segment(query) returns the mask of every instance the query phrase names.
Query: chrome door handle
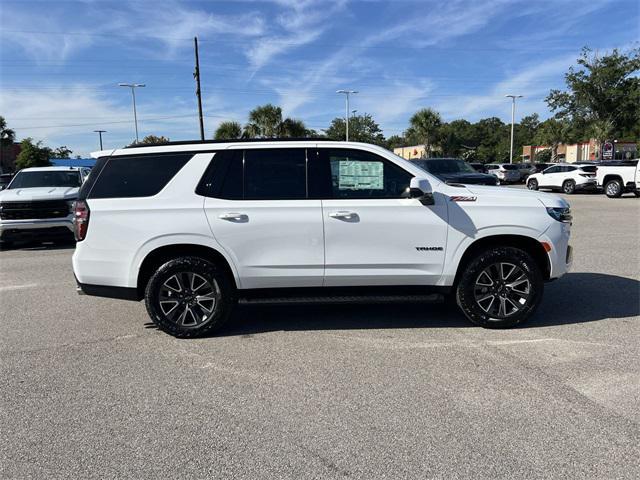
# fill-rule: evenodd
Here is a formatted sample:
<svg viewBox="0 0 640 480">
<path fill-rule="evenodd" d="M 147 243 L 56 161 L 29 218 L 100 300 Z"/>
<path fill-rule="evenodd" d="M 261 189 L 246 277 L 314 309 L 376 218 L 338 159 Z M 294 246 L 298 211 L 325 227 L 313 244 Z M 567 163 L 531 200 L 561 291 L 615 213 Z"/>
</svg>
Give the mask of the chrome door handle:
<svg viewBox="0 0 640 480">
<path fill-rule="evenodd" d="M 331 212 L 329 213 L 329 217 L 333 218 L 342 219 L 351 219 L 356 217 L 358 215 L 354 212 L 346 211 L 338 211 L 336 212 Z"/>
<path fill-rule="evenodd" d="M 219 215 L 218 219 L 219 218 L 224 220 L 237 221 L 244 221 L 248 220 L 248 216 L 246 214 L 240 213 L 230 212 Z"/>
</svg>

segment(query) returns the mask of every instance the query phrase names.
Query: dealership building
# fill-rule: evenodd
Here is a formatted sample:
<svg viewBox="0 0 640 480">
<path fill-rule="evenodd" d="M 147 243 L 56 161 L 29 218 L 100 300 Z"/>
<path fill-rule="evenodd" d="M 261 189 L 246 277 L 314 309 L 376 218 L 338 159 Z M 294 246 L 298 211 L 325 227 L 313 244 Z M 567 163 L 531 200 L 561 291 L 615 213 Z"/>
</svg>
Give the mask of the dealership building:
<svg viewBox="0 0 640 480">
<path fill-rule="evenodd" d="M 558 161 L 563 162 L 571 163 L 583 161 L 594 161 L 598 159 L 598 150 L 601 148 L 596 140 L 590 139 L 589 141 L 572 144 L 560 144 L 557 149 Z M 602 145 L 602 159 L 607 160 L 618 159 L 620 160 L 637 158 L 637 146 L 636 142 L 614 140 L 616 141 L 606 142 Z M 535 162 L 538 154 L 542 151 L 552 148 L 547 145 L 530 145 L 523 146 L 522 157 L 522 162 Z"/>
</svg>

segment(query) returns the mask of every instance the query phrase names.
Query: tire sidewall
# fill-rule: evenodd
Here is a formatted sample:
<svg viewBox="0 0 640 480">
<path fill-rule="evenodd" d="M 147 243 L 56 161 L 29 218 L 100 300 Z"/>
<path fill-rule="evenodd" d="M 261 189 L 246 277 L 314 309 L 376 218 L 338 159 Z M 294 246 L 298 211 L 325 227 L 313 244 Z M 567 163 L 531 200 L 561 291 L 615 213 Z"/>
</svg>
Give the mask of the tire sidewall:
<svg viewBox="0 0 640 480">
<path fill-rule="evenodd" d="M 166 333 L 179 338 L 192 338 L 206 335 L 219 329 L 229 317 L 234 304 L 233 287 L 229 278 L 214 263 L 199 257 L 180 257 L 166 262 L 153 274 L 148 283 L 145 292 L 145 304 L 149 315 L 156 326 Z M 158 299 L 159 291 L 165 281 L 177 272 L 192 272 L 202 276 L 211 282 L 215 281 L 220 291 L 221 297 L 213 317 L 205 324 L 199 327 L 182 327 L 167 319 L 160 309 Z"/>
<path fill-rule="evenodd" d="M 497 247 L 479 254 L 465 269 L 456 287 L 456 295 L 458 306 L 469 320 L 475 324 L 487 328 L 506 328 L 515 326 L 525 321 L 534 314 L 542 299 L 544 287 L 544 281 L 539 267 L 530 255 L 524 251 L 513 247 Z M 527 305 L 519 312 L 505 319 L 492 319 L 490 315 L 483 311 L 475 301 L 474 288 L 477 277 L 487 266 L 499 262 L 506 262 L 515 264 L 527 273 L 533 293 Z"/>
<path fill-rule="evenodd" d="M 533 179 L 532 179 L 527 182 L 527 188 L 530 190 L 538 190 L 538 184 L 537 180 Z"/>
<path fill-rule="evenodd" d="M 575 191 L 575 181 L 571 180 L 566 180 L 563 184 L 562 189 L 565 194 L 573 194 Z"/>
<path fill-rule="evenodd" d="M 605 194 L 610 198 L 616 198 L 621 196 L 622 194 L 622 186 L 620 181 L 618 180 L 610 180 L 605 186 Z M 609 192 L 609 186 L 612 185 L 616 185 L 617 189 L 615 193 L 611 194 Z"/>
</svg>

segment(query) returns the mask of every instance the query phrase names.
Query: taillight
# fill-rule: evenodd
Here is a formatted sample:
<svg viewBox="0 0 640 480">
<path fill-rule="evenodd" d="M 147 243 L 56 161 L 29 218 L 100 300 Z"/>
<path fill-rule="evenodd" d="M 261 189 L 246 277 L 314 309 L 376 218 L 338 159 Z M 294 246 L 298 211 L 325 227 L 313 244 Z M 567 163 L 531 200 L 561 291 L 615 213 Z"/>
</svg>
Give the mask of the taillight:
<svg viewBox="0 0 640 480">
<path fill-rule="evenodd" d="M 82 241 L 86 236 L 88 228 L 90 214 L 90 210 L 87 204 L 84 200 L 76 200 L 74 207 L 74 225 L 75 237 L 76 241 Z"/>
</svg>

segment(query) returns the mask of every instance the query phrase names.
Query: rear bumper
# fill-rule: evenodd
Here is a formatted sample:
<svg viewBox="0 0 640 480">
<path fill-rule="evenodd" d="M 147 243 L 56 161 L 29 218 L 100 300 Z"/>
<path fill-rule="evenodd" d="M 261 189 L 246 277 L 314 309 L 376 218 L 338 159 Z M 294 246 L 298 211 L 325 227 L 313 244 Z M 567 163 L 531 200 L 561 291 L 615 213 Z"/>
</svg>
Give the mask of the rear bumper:
<svg viewBox="0 0 640 480">
<path fill-rule="evenodd" d="M 136 301 L 142 300 L 136 288 L 108 286 L 100 285 L 82 284 L 76 280 L 77 284 L 76 292 L 80 295 L 86 295 L 95 296 L 118 299 Z"/>
</svg>

